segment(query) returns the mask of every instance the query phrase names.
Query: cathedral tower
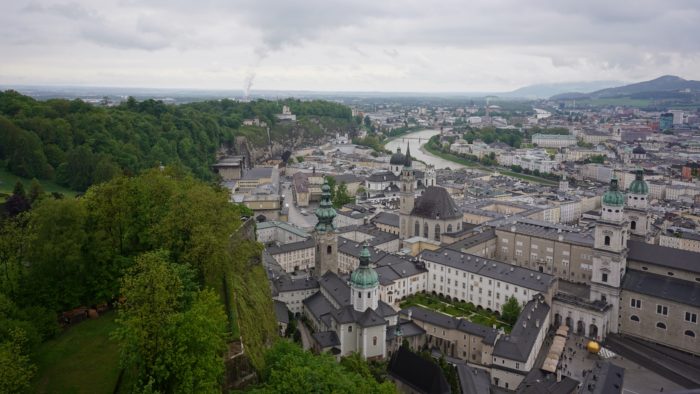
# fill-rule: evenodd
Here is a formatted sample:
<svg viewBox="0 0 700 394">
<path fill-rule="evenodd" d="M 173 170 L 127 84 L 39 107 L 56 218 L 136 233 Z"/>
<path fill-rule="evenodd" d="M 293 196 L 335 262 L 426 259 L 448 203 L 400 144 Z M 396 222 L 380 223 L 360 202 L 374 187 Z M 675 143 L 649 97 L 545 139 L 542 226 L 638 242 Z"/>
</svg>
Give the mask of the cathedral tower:
<svg viewBox="0 0 700 394">
<path fill-rule="evenodd" d="M 649 189 L 648 185 L 644 180 L 644 173 L 643 169 L 637 169 L 635 176 L 635 180 L 630 184 L 627 195 L 627 209 L 625 212 L 629 225 L 630 232 L 634 235 L 647 238 L 650 223 L 648 212 L 648 205 Z"/>
<path fill-rule="evenodd" d="M 594 245 L 592 261 L 590 301 L 600 300 L 612 305 L 610 309 L 609 322 L 608 327 L 602 327 L 603 333 L 612 332 L 617 332 L 620 288 L 626 267 L 628 232 L 628 225 L 624 212 L 625 198 L 624 194 L 620 192 L 617 178 L 613 177 L 610 182 L 609 190 L 602 197 L 601 219 L 597 221 L 595 228 Z"/>
</svg>

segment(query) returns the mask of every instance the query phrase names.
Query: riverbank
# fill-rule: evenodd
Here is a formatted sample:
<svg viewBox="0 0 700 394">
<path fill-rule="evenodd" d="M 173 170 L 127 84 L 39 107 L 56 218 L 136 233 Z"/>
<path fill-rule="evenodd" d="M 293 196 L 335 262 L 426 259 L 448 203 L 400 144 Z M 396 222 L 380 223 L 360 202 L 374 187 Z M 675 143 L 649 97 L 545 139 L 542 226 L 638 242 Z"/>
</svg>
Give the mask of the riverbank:
<svg viewBox="0 0 700 394">
<path fill-rule="evenodd" d="M 501 174 L 544 185 L 553 186 L 557 184 L 557 183 L 551 180 L 531 175 L 519 173 L 500 167 L 487 167 L 476 162 L 465 159 L 454 154 L 443 152 L 432 146 L 428 143 L 421 145 L 421 149 L 426 151 L 428 154 L 436 156 L 442 159 L 447 160 L 466 167 L 478 169 L 490 172 L 497 171 Z"/>
</svg>

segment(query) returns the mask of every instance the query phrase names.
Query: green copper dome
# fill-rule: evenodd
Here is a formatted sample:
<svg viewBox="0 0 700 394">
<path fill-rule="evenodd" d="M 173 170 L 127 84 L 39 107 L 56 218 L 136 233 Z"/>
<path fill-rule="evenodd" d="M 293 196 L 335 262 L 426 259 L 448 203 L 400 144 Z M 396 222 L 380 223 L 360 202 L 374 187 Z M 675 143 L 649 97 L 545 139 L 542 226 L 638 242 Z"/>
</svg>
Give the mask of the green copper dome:
<svg viewBox="0 0 700 394">
<path fill-rule="evenodd" d="M 644 181 L 643 176 L 643 170 L 639 168 L 636 172 L 635 180 L 631 183 L 628 192 L 632 194 L 646 195 L 649 193 L 649 189 L 648 184 Z"/>
<path fill-rule="evenodd" d="M 316 231 L 323 232 L 334 230 L 333 220 L 336 215 L 336 212 L 330 200 L 330 187 L 327 180 L 324 177 L 324 183 L 321 189 L 322 193 L 320 205 L 318 209 L 316 209 L 315 214 L 318 220 L 318 222 L 315 227 Z"/>
<path fill-rule="evenodd" d="M 617 178 L 613 176 L 610 182 L 609 190 L 604 193 L 602 201 L 603 205 L 616 206 L 623 206 L 624 204 L 625 198 L 623 193 L 619 191 L 619 187 Z"/>
<path fill-rule="evenodd" d="M 357 269 L 353 271 L 350 278 L 352 286 L 359 288 L 372 288 L 378 286 L 379 282 L 377 272 L 369 266 L 370 253 L 368 249 L 368 245 L 365 243 L 359 257 L 360 263 Z"/>
</svg>

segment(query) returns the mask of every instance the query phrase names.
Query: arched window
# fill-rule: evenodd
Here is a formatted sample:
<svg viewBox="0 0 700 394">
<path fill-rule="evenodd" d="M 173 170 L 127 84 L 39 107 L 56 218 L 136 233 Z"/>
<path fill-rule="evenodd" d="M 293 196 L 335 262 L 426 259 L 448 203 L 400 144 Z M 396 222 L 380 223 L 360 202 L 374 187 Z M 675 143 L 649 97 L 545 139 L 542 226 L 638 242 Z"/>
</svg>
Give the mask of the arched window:
<svg viewBox="0 0 700 394">
<path fill-rule="evenodd" d="M 450 224 L 448 224 L 447 228 L 447 232 L 450 233 L 454 232 L 453 231 L 452 225 Z"/>
<path fill-rule="evenodd" d="M 630 226 L 631 230 L 635 230 L 636 228 L 636 221 L 631 221 Z"/>
<path fill-rule="evenodd" d="M 414 231 L 414 236 L 420 236 L 420 226 L 418 221 L 415 222 Z"/>
<path fill-rule="evenodd" d="M 329 245 L 327 247 L 327 254 L 332 254 L 332 247 L 333 246 Z"/>
<path fill-rule="evenodd" d="M 661 322 L 657 322 L 656 327 L 662 329 L 666 330 L 666 326 L 665 324 Z"/>
<path fill-rule="evenodd" d="M 428 222 L 424 222 L 423 229 L 423 237 L 428 238 L 429 236 Z"/>
<path fill-rule="evenodd" d="M 631 315 L 633 316 L 630 316 L 630 320 L 638 322 L 640 321 L 639 317 L 635 315 Z"/>
<path fill-rule="evenodd" d="M 436 241 L 440 241 L 440 237 L 441 229 L 439 224 L 435 224 L 434 232 L 435 230 L 434 238 Z"/>
<path fill-rule="evenodd" d="M 604 244 L 607 246 L 611 245 L 610 244 L 610 236 L 605 236 L 604 240 Z"/>
<path fill-rule="evenodd" d="M 685 335 L 693 338 L 695 337 L 695 333 L 691 330 L 686 330 L 684 333 Z"/>
</svg>

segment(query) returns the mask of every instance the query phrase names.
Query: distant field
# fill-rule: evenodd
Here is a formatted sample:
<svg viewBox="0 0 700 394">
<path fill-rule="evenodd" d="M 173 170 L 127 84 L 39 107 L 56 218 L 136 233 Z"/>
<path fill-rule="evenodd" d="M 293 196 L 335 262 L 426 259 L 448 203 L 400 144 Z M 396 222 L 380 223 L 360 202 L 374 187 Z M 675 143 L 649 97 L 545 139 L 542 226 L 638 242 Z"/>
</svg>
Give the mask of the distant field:
<svg viewBox="0 0 700 394">
<path fill-rule="evenodd" d="M 31 183 L 31 179 L 23 178 L 17 176 L 4 169 L 0 169 L 0 193 L 11 194 L 15 184 L 19 180 L 25 185 L 25 191 L 28 191 Z M 56 184 L 50 181 L 39 180 L 46 192 L 58 192 L 63 194 L 68 197 L 72 197 L 75 196 L 76 192 Z M 0 196 L 0 201 L 4 201 L 4 197 Z"/>
<path fill-rule="evenodd" d="M 114 312 L 110 312 L 98 319 L 85 321 L 69 329 L 56 338 L 41 345 L 37 352 L 36 361 L 38 369 L 33 391 L 39 393 L 113 393 L 120 372 L 118 346 L 116 342 L 108 338 L 116 326 Z"/>
</svg>

